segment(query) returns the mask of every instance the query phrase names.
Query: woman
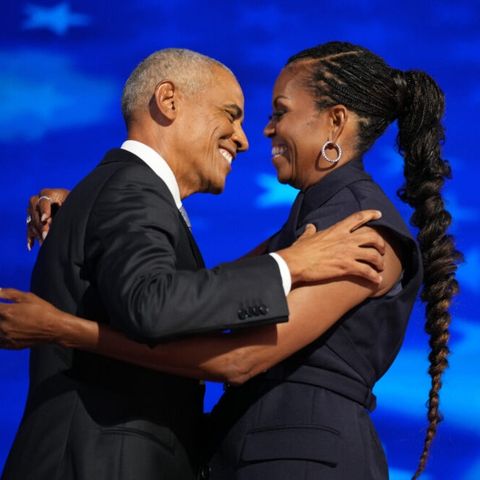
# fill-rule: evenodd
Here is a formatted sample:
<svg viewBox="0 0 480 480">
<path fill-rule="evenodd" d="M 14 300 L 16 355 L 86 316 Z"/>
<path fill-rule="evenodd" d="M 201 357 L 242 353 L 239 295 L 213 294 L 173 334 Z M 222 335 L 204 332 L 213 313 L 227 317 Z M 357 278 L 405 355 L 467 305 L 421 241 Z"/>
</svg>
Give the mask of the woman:
<svg viewBox="0 0 480 480">
<path fill-rule="evenodd" d="M 264 132 L 272 141 L 272 153 L 279 180 L 301 189 L 286 224 L 266 245 L 270 251 L 292 243 L 310 222 L 321 229 L 362 208 L 381 209 L 383 217 L 374 223 L 386 241 L 385 264 L 382 283 L 376 286 L 357 279 L 303 286 L 293 291 L 289 302 L 294 302 L 298 313 L 286 324 L 227 335 L 192 338 L 148 348 L 133 342 L 103 326 L 67 315 L 32 295 L 8 291 L 1 296 L 21 302 L 14 314 L 27 322 L 35 317 L 38 329 L 44 328 L 46 341 L 55 341 L 70 347 L 86 349 L 151 368 L 197 378 L 226 379 L 241 386 L 229 388 L 211 415 L 212 438 L 211 478 L 216 479 L 364 479 L 388 479 L 385 457 L 367 412 L 375 407 L 372 387 L 390 366 L 399 350 L 424 269 L 422 298 L 426 303 L 426 329 L 430 336 L 430 374 L 432 378 L 428 411 L 429 424 L 422 455 L 414 479 L 422 473 L 439 420 L 438 405 L 442 374 L 447 365 L 449 305 L 458 288 L 454 273 L 460 256 L 446 231 L 451 220 L 439 192 L 450 171 L 448 163 L 441 158 L 443 95 L 431 77 L 418 71 L 401 72 L 386 65 L 382 59 L 365 49 L 348 43 L 332 42 L 300 52 L 289 60 L 274 85 L 272 116 Z M 396 210 L 380 189 L 363 170 L 362 156 L 395 118 L 399 125 L 398 146 L 405 159 L 405 182 L 399 196 L 413 208 L 412 224 L 418 228 L 418 247 Z"/>
</svg>

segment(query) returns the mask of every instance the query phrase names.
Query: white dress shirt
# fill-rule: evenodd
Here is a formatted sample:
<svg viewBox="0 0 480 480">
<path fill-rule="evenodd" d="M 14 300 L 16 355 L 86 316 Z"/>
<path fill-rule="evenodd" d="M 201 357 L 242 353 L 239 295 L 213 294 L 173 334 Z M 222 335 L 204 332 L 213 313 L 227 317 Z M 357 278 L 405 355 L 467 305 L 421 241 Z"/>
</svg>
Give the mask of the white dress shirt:
<svg viewBox="0 0 480 480">
<path fill-rule="evenodd" d="M 126 140 L 121 146 L 121 148 L 137 156 L 149 166 L 157 176 L 161 178 L 171 193 L 176 205 L 179 210 L 182 206 L 178 183 L 172 170 L 164 158 L 160 154 L 150 147 L 136 140 Z M 286 296 L 291 291 L 291 275 L 287 264 L 281 256 L 275 253 L 269 253 L 277 263 L 281 275 L 283 288 Z"/>
</svg>

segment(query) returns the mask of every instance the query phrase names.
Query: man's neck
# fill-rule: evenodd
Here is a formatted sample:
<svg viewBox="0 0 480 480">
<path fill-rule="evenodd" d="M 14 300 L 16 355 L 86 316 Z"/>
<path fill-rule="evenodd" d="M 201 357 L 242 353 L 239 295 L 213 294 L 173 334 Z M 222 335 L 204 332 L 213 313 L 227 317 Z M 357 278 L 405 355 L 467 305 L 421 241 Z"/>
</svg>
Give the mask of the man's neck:
<svg viewBox="0 0 480 480">
<path fill-rule="evenodd" d="M 171 193 L 177 208 L 180 208 L 182 204 L 182 195 L 179 184 L 174 172 L 170 166 L 160 153 L 156 151 L 150 146 L 140 141 L 130 138 L 122 144 L 121 148 L 130 152 L 142 160 L 157 176 L 163 180 Z"/>
<path fill-rule="evenodd" d="M 191 195 L 200 191 L 197 178 L 193 175 L 191 170 L 181 163 L 182 156 L 177 154 L 178 144 L 178 140 L 175 136 L 175 132 L 165 130 L 160 137 L 158 133 L 157 129 L 153 129 L 143 124 L 134 123 L 129 126 L 127 139 L 138 141 L 151 148 L 161 156 L 171 169 L 175 177 L 180 193 L 181 200 Z"/>
</svg>

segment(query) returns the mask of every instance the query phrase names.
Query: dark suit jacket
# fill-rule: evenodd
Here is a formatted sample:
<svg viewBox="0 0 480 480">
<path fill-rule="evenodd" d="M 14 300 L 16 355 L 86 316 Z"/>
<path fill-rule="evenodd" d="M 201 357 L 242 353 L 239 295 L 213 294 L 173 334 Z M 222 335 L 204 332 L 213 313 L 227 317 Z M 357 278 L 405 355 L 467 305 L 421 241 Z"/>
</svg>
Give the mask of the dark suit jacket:
<svg viewBox="0 0 480 480">
<path fill-rule="evenodd" d="M 400 348 L 408 321 L 422 279 L 422 266 L 419 248 L 396 209 L 378 186 L 363 169 L 362 163 L 358 158 L 337 169 L 298 196 L 287 222 L 280 232 L 272 238 L 268 248 L 275 250 L 289 245 L 303 232 L 306 225 L 313 222 L 319 231 L 325 229 L 354 212 L 365 209 L 379 209 L 383 217 L 374 223 L 389 231 L 402 245 L 403 279 L 383 297 L 368 299 L 348 312 L 325 334 L 287 359 L 238 388 L 229 388 L 211 415 L 215 452 L 211 461 L 211 480 L 388 480 L 388 470 L 383 450 L 367 411 L 375 408 L 375 396 L 371 393 L 375 383 L 391 365 Z"/>
<path fill-rule="evenodd" d="M 57 215 L 49 235 L 40 251 L 32 278 L 32 290 L 61 309 L 83 317 L 106 323 L 141 341 L 152 342 L 176 336 L 287 320 L 288 313 L 277 265 L 269 256 L 222 265 L 212 270 L 205 269 L 196 244 L 182 218 L 166 185 L 145 163 L 129 152 L 117 149 L 108 153 L 104 159 L 71 193 Z M 30 388 L 25 414 L 4 471 L 3 480 L 53 479 L 190 479 L 196 466 L 197 437 L 202 409 L 203 388 L 198 381 L 161 374 L 88 353 L 51 346 L 40 346 L 31 351 Z"/>
</svg>

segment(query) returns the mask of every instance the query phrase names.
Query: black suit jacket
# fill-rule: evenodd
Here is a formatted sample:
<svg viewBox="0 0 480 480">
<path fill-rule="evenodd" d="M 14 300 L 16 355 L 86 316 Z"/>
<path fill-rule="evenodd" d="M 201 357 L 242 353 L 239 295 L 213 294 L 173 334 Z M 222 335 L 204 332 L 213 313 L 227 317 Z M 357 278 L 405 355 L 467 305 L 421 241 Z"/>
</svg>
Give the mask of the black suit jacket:
<svg viewBox="0 0 480 480">
<path fill-rule="evenodd" d="M 71 193 L 57 215 L 48 237 L 40 250 L 32 278 L 32 290 L 61 309 L 118 328 L 137 340 L 152 343 L 176 336 L 287 320 L 288 313 L 277 265 L 269 256 L 222 265 L 212 270 L 205 270 L 200 253 L 165 184 L 144 162 L 129 152 L 118 149 L 108 153 L 104 159 Z M 3 479 L 184 479 L 192 478 L 197 461 L 196 454 L 203 395 L 203 390 L 198 381 L 161 374 L 89 353 L 42 345 L 31 350 L 30 387 L 25 414 L 4 471 Z"/>
</svg>

